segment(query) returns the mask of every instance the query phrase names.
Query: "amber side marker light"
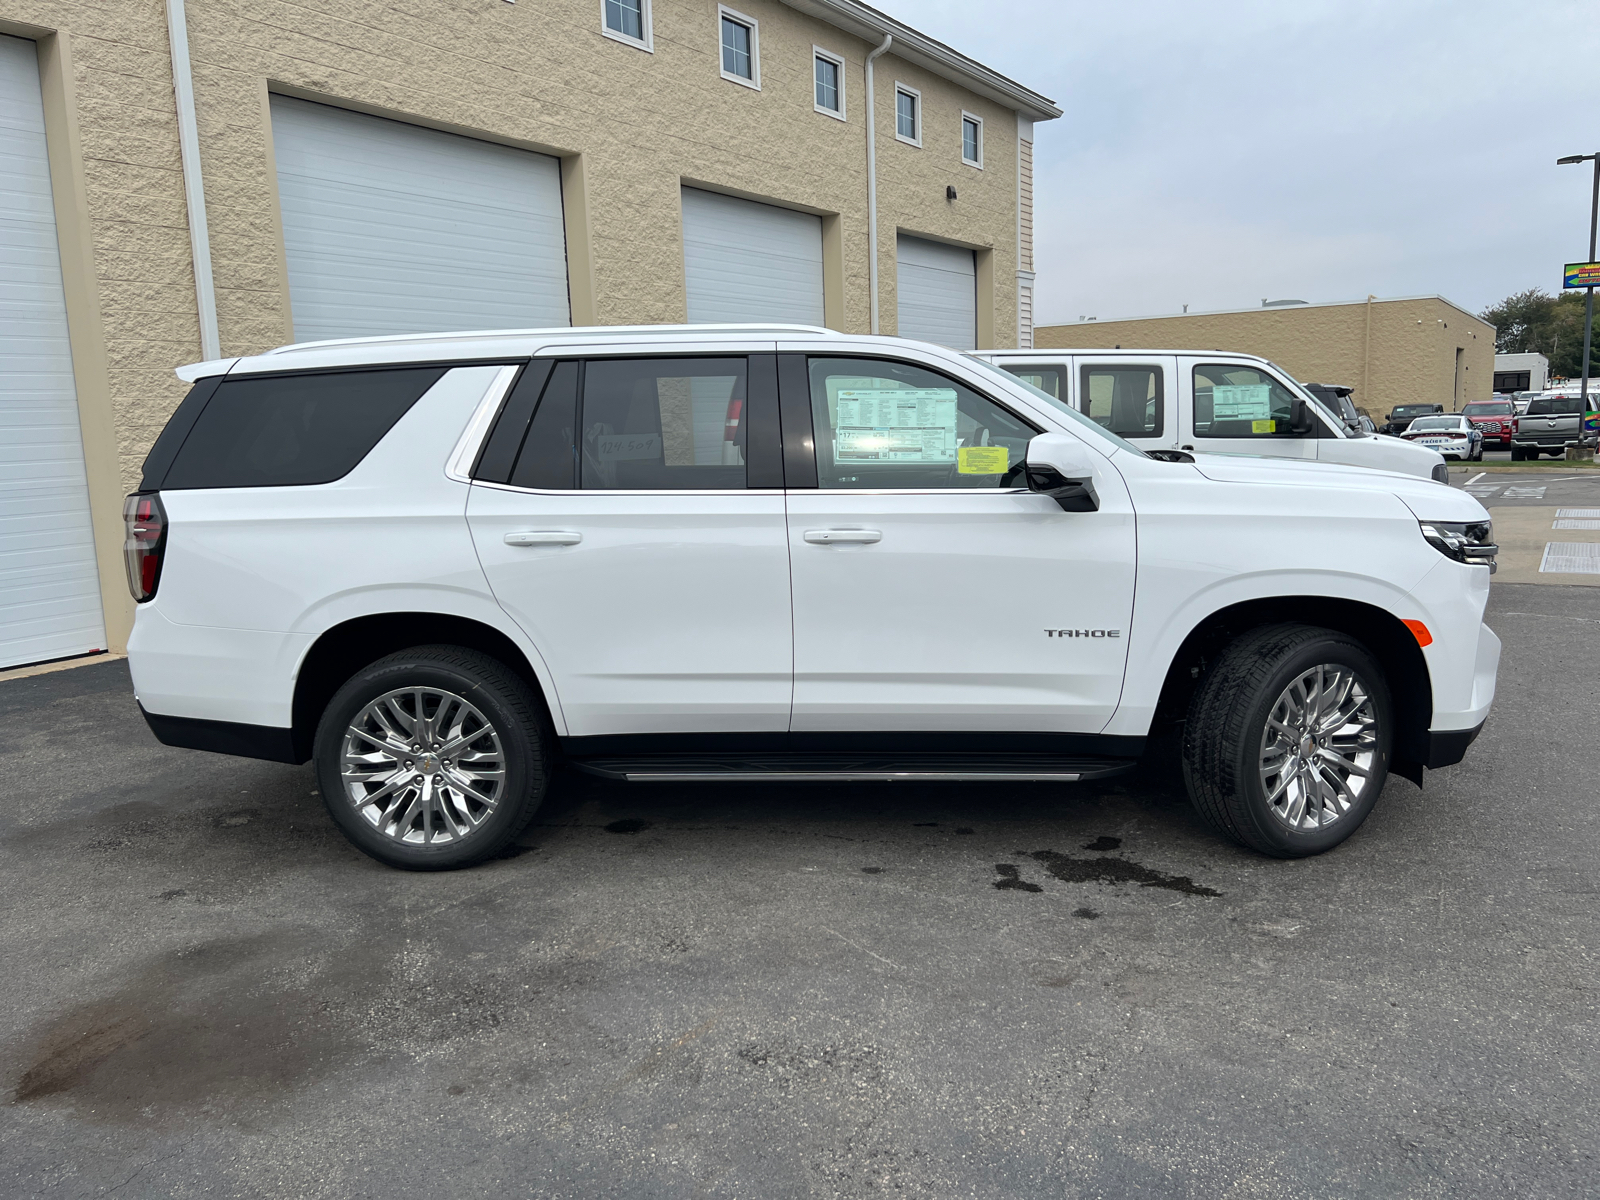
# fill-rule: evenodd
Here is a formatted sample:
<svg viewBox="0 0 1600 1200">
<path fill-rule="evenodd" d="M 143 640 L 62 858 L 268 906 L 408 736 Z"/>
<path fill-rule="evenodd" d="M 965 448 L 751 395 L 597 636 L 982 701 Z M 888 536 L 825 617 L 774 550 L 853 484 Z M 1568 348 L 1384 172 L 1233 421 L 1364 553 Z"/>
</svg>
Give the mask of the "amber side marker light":
<svg viewBox="0 0 1600 1200">
<path fill-rule="evenodd" d="M 1412 633 L 1420 647 L 1428 647 L 1434 640 L 1426 625 L 1422 621 L 1412 620 L 1404 620 L 1402 624 Z"/>
</svg>

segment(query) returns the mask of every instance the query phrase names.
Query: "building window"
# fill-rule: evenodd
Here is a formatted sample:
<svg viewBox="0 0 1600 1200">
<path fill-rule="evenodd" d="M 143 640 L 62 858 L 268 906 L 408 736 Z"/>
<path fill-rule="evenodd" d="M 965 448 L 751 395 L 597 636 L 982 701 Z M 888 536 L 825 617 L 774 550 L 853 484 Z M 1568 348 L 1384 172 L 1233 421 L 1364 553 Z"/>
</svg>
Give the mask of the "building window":
<svg viewBox="0 0 1600 1200">
<path fill-rule="evenodd" d="M 816 111 L 840 119 L 845 119 L 844 85 L 843 73 L 844 61 L 841 57 L 814 46 L 814 102 Z"/>
<path fill-rule="evenodd" d="M 969 113 L 962 113 L 962 159 L 964 163 L 982 169 L 983 140 L 982 135 L 983 126 L 982 119 Z"/>
<path fill-rule="evenodd" d="M 915 146 L 921 147 L 921 129 L 920 92 L 905 85 L 896 83 L 896 135 L 897 139 Z"/>
<path fill-rule="evenodd" d="M 650 0 L 601 0 L 602 16 L 602 32 L 615 40 L 647 50 L 653 50 L 650 14 Z"/>
<path fill-rule="evenodd" d="M 758 23 L 753 19 L 719 5 L 721 60 L 721 73 L 724 78 L 759 90 L 759 56 Z"/>
</svg>

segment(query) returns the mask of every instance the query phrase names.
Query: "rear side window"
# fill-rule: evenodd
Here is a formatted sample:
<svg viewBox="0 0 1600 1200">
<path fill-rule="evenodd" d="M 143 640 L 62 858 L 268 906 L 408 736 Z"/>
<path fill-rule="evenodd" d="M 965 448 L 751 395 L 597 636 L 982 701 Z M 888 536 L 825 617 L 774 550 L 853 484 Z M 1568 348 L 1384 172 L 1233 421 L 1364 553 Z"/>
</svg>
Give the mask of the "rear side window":
<svg viewBox="0 0 1600 1200">
<path fill-rule="evenodd" d="M 1029 385 L 1042 391 L 1059 400 L 1065 400 L 1061 371 L 1057 367 L 1049 366 L 1019 365 L 1002 364 L 1005 370 L 1021 379 Z"/>
<path fill-rule="evenodd" d="M 746 397 L 747 363 L 745 358 L 592 359 L 585 366 L 581 395 L 580 489 L 624 490 L 693 489 L 743 489 L 746 485 L 746 424 L 742 418 Z M 538 414 L 530 443 L 538 432 Z"/>
<path fill-rule="evenodd" d="M 308 485 L 332 482 L 348 474 L 423 394 L 445 374 L 444 366 L 225 379 L 194 424 L 160 486 L 165 489 L 193 489 Z"/>
<path fill-rule="evenodd" d="M 1154 365 L 1099 364 L 1082 366 L 1080 409 L 1099 425 L 1124 438 L 1160 436 L 1162 432 L 1164 398 L 1162 369 Z"/>
</svg>

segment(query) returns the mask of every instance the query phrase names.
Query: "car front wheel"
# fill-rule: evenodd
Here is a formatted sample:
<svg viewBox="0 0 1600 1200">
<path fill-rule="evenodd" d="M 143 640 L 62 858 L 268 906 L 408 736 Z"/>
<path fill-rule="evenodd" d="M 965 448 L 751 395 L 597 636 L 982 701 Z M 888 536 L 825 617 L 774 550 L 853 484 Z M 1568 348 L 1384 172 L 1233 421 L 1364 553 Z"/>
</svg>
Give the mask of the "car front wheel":
<svg viewBox="0 0 1600 1200">
<path fill-rule="evenodd" d="M 1386 780 L 1392 739 L 1392 706 L 1384 675 L 1366 649 L 1348 635 L 1315 627 L 1285 624 L 1260 628 L 1238 638 L 1223 653 L 1192 699 L 1184 736 L 1183 771 L 1190 798 L 1202 816 L 1221 833 L 1266 855 L 1288 859 L 1321 853 L 1343 842 L 1367 819 Z"/>
<path fill-rule="evenodd" d="M 505 849 L 526 827 L 543 797 L 548 777 L 548 754 L 539 705 L 529 686 L 504 664 L 482 653 L 454 646 L 419 646 L 382 658 L 359 671 L 334 695 L 319 724 L 313 751 L 322 796 L 332 818 L 355 846 L 377 860 L 402 869 L 439 870 L 471 866 Z"/>
</svg>

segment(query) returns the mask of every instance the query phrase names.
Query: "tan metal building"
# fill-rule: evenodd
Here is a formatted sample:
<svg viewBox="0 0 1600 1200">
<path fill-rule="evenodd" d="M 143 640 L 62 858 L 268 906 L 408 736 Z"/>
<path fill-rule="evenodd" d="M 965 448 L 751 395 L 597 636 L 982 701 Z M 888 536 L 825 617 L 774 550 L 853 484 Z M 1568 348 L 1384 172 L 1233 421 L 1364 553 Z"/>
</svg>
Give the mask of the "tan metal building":
<svg viewBox="0 0 1600 1200">
<path fill-rule="evenodd" d="M 121 503 L 149 446 L 182 394 L 173 365 L 316 338 L 438 329 L 737 320 L 794 320 L 978 346 L 1028 344 L 1031 303 L 1032 127 L 1061 113 L 1048 99 L 855 0 L 414 0 L 262 0 L 0 0 L 0 278 L 9 329 L 0 338 L 0 667 L 121 645 L 132 616 L 120 564 Z"/>
<path fill-rule="evenodd" d="M 1235 351 L 1261 355 L 1281 365 L 1299 381 L 1352 385 L 1354 403 L 1376 419 L 1400 403 L 1438 403 L 1453 412 L 1469 400 L 1490 398 L 1493 387 L 1495 327 L 1440 296 L 1425 296 L 1347 303 L 1303 304 L 1037 327 L 1034 342 L 1038 348 L 1126 348 Z"/>
</svg>

